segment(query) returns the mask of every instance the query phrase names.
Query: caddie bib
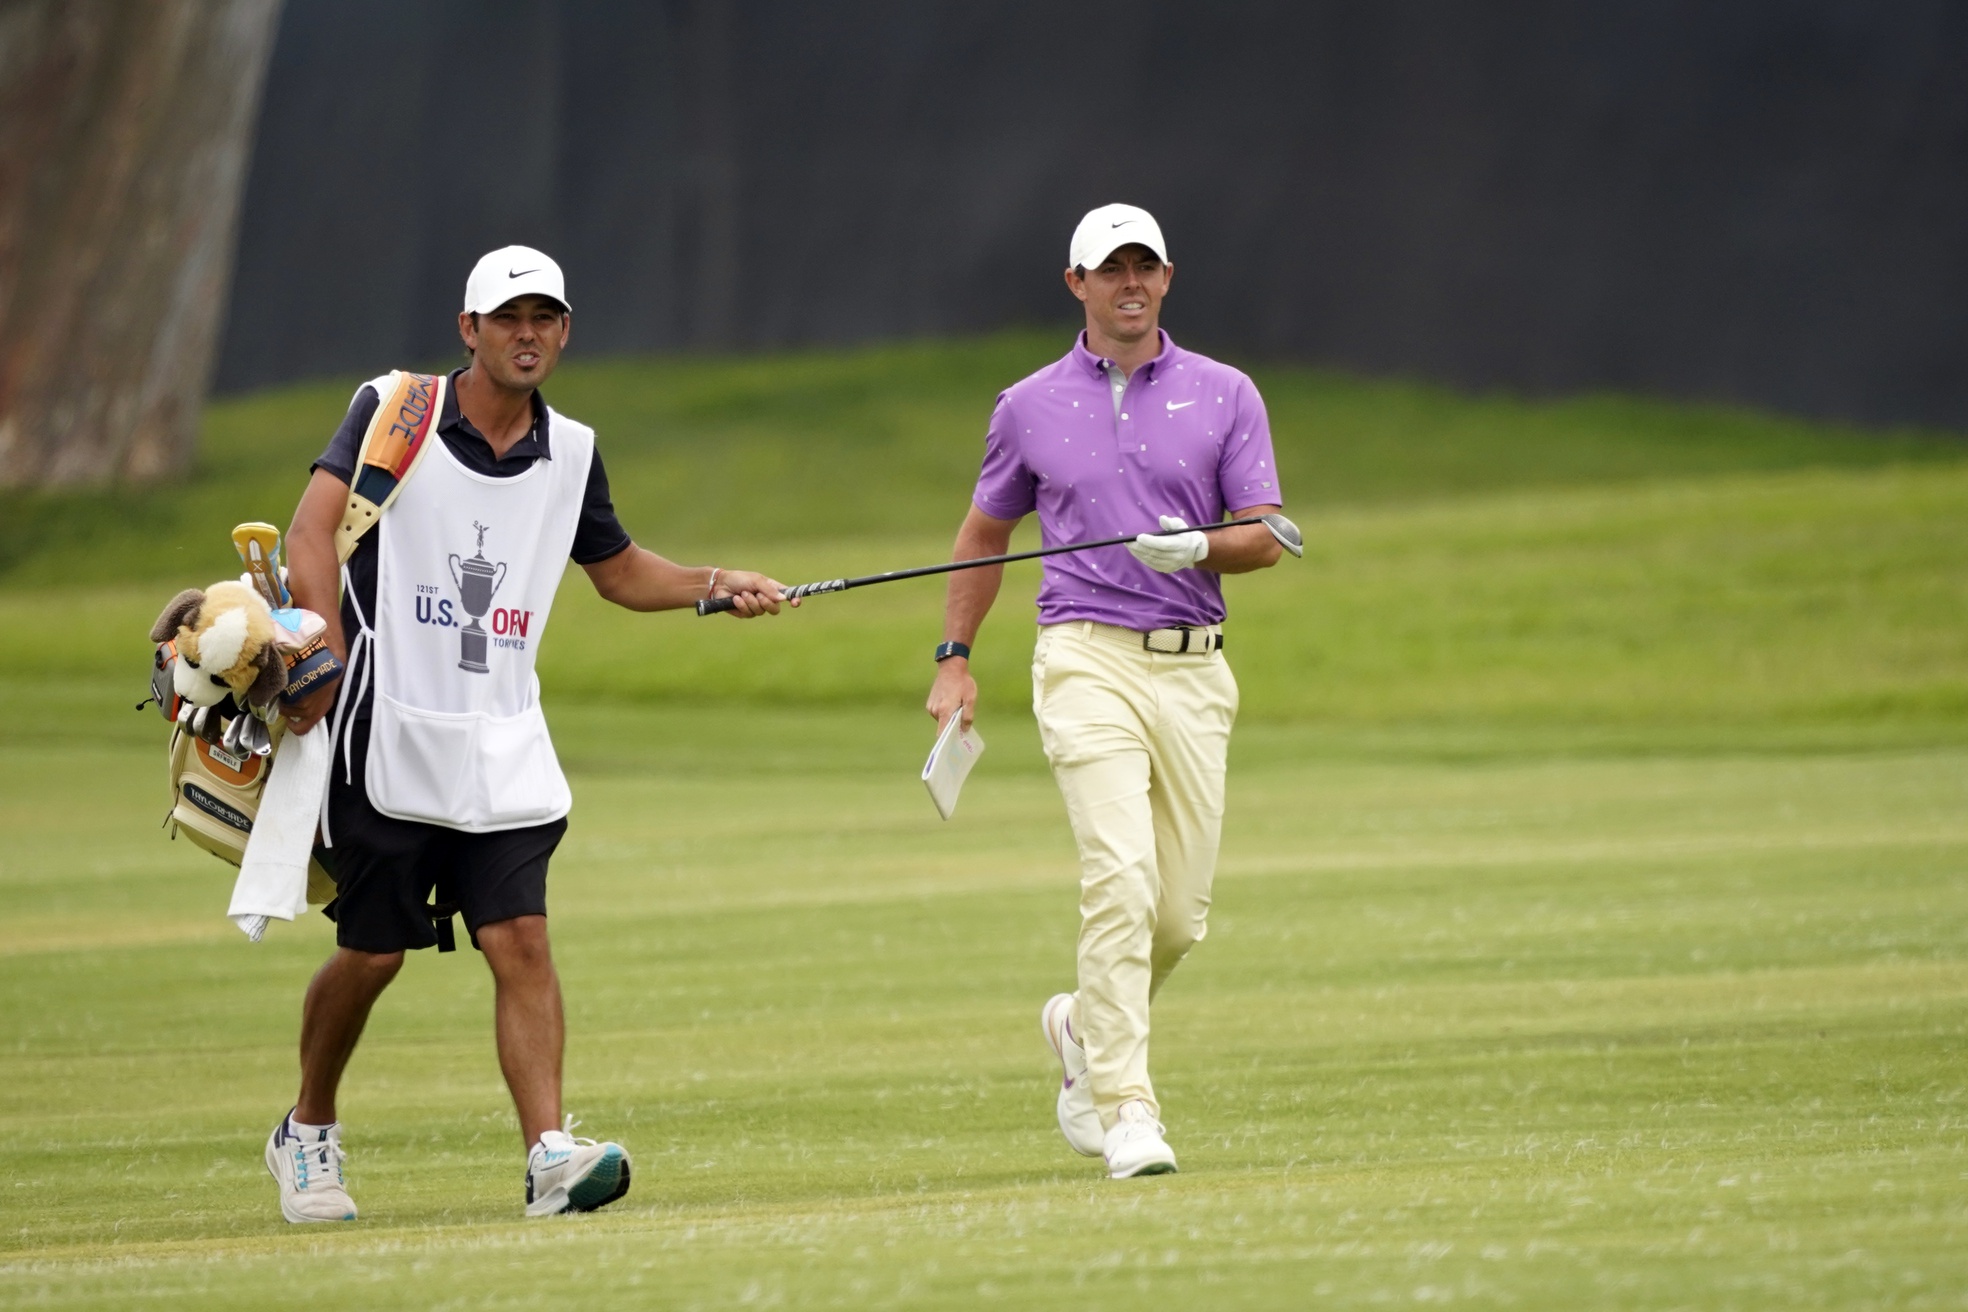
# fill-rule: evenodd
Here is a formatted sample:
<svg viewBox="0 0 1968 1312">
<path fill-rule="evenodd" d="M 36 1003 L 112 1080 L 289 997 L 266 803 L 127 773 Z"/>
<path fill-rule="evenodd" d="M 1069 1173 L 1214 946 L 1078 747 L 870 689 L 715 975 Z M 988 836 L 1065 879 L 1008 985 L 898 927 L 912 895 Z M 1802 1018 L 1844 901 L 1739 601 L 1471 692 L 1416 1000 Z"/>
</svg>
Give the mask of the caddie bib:
<svg viewBox="0 0 1968 1312">
<path fill-rule="evenodd" d="M 468 470 L 438 441 L 381 520 L 373 645 L 375 691 L 365 777 L 370 802 L 385 815 L 480 833 L 542 823 L 567 815 L 572 802 L 539 702 L 536 655 L 576 532 L 593 450 L 593 431 L 548 410 L 548 456 L 513 478 L 493 478 Z"/>
</svg>

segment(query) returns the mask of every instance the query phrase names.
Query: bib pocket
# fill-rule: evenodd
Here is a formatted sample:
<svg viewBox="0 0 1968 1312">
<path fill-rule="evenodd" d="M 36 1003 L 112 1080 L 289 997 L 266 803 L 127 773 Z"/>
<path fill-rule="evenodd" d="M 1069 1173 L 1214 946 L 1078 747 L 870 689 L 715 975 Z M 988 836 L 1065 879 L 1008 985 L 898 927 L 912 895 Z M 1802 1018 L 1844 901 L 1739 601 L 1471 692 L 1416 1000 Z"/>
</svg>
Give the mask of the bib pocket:
<svg viewBox="0 0 1968 1312">
<path fill-rule="evenodd" d="M 537 700 L 517 715 L 498 717 L 477 713 L 444 713 L 407 706 L 379 691 L 374 702 L 365 780 L 369 800 L 379 812 L 400 819 L 438 824 L 471 832 L 486 832 L 547 822 L 565 815 L 571 807 L 571 794 L 554 752 L 543 713 Z"/>
<path fill-rule="evenodd" d="M 541 823 L 562 817 L 571 809 L 571 792 L 559 767 L 544 714 L 537 701 L 527 710 L 513 717 L 482 717 L 479 722 L 478 759 L 491 770 L 485 782 L 484 800 L 490 815 L 502 818 L 498 827 Z"/>
</svg>

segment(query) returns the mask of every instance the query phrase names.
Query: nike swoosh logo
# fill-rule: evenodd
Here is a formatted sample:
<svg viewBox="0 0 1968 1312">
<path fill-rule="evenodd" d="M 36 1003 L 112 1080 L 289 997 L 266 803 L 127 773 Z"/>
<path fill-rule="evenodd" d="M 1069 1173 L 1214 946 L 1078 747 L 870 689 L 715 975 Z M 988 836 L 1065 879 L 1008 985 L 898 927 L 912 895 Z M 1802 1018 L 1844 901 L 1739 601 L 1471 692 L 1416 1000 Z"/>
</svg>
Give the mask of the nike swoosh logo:
<svg viewBox="0 0 1968 1312">
<path fill-rule="evenodd" d="M 1133 221 L 1121 221 L 1121 222 L 1110 224 L 1110 228 L 1116 228 L 1124 226 Z"/>
<path fill-rule="evenodd" d="M 540 271 L 537 267 L 536 269 L 515 272 L 509 271 L 509 278 L 516 278 Z"/>
<path fill-rule="evenodd" d="M 1197 403 L 1193 400 L 1188 402 L 1178 403 L 1171 402 L 1165 403 L 1168 411 L 1173 412 Z"/>
</svg>

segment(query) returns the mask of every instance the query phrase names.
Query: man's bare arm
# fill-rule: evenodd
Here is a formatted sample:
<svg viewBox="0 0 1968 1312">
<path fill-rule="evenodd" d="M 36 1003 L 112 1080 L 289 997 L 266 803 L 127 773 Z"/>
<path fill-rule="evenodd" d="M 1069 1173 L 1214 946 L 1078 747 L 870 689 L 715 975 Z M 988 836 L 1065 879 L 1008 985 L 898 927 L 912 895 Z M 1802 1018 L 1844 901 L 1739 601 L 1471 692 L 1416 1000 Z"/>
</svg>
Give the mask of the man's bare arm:
<svg viewBox="0 0 1968 1312">
<path fill-rule="evenodd" d="M 951 573 L 949 577 L 943 639 L 971 646 L 1001 587 L 1003 566 L 993 566 Z M 966 657 L 954 656 L 939 663 L 926 708 L 941 725 L 953 711 L 961 710 L 966 727 L 974 718 L 977 688 Z M 1018 519 L 998 519 L 972 506 L 960 528 L 950 559 L 960 561 L 1007 553 Z"/>
<path fill-rule="evenodd" d="M 1275 565 L 1283 555 L 1283 547 L 1263 525 L 1248 525 L 1209 533 L 1209 553 L 1195 568 L 1224 575 L 1251 572 Z M 1280 511 L 1279 505 L 1259 505 L 1235 511 L 1229 519 L 1255 518 Z"/>
<path fill-rule="evenodd" d="M 751 571 L 720 569 L 705 567 L 683 566 L 633 544 L 614 556 L 583 567 L 602 598 L 631 610 L 647 612 L 685 608 L 708 596 L 733 597 L 736 604 L 734 613 L 743 618 L 778 613 L 783 598 L 780 583 Z"/>
<path fill-rule="evenodd" d="M 326 622 L 326 639 L 339 662 L 347 663 L 347 641 L 341 625 L 340 594 L 340 569 L 334 539 L 345 509 L 348 485 L 329 471 L 316 468 L 303 494 L 285 538 L 289 589 L 295 605 L 319 614 Z M 332 708 L 339 686 L 338 680 L 318 690 L 287 709 L 291 726 L 299 733 L 306 733 Z"/>
</svg>

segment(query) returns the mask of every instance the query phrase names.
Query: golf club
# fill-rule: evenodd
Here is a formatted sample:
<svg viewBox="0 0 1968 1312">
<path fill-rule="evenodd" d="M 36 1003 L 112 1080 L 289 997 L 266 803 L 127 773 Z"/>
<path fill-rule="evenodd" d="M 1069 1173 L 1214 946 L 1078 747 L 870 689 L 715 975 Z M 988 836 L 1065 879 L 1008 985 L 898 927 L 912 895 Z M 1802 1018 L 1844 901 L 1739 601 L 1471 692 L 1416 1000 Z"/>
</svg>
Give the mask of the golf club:
<svg viewBox="0 0 1968 1312">
<path fill-rule="evenodd" d="M 1009 563 L 1060 554 L 1123 545 L 1135 540 L 1137 533 L 1112 538 L 1056 546 L 1025 552 L 972 559 L 851 578 L 841 578 L 797 585 L 782 590 L 787 600 L 886 582 Z M 1274 514 L 1196 526 L 1190 529 L 1160 530 L 1153 535 L 1160 536 L 1192 531 L 1210 532 L 1239 526 L 1262 524 L 1291 556 L 1303 558 L 1302 533 L 1292 521 L 1281 514 Z M 696 603 L 696 613 L 701 616 L 735 610 L 734 597 L 702 599 Z"/>
</svg>

